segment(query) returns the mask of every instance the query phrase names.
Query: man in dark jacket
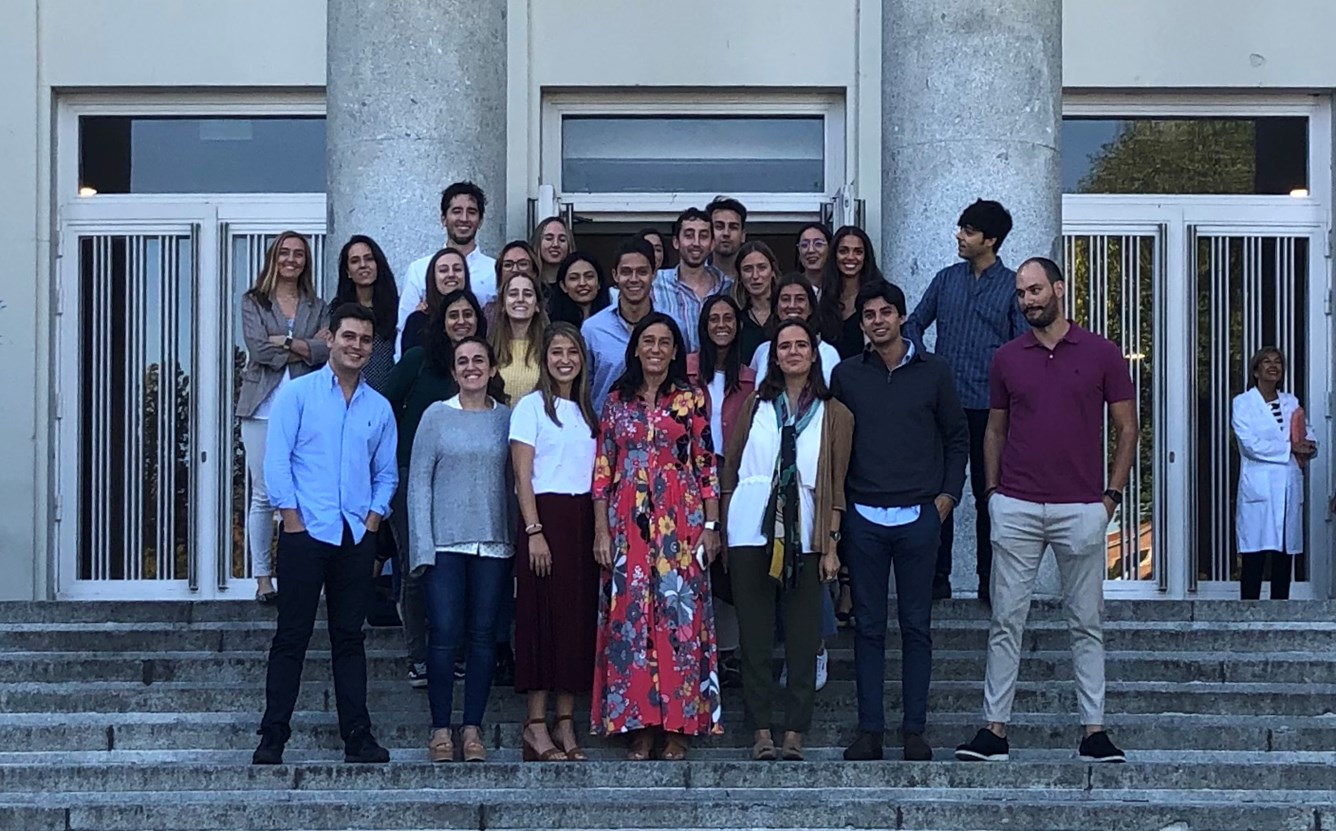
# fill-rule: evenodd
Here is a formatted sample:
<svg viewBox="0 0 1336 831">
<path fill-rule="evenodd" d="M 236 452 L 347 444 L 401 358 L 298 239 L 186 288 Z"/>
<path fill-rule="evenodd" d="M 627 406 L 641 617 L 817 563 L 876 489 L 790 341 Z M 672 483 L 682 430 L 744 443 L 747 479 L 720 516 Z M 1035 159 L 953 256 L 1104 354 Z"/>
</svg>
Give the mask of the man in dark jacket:
<svg viewBox="0 0 1336 831">
<path fill-rule="evenodd" d="M 970 436 L 950 366 L 901 335 L 907 307 L 901 288 L 879 281 L 860 290 L 855 307 L 869 344 L 863 352 L 840 363 L 832 375 L 831 392 L 855 414 L 855 429 L 846 486 L 847 507 L 840 558 L 849 570 L 856 627 L 855 662 L 860 735 L 844 754 L 846 760 L 881 759 L 884 729 L 884 676 L 889 574 L 894 566 L 903 660 L 903 746 L 905 761 L 931 761 L 932 751 L 924 737 L 931 670 L 931 618 L 933 579 L 942 524 L 962 496 Z"/>
</svg>

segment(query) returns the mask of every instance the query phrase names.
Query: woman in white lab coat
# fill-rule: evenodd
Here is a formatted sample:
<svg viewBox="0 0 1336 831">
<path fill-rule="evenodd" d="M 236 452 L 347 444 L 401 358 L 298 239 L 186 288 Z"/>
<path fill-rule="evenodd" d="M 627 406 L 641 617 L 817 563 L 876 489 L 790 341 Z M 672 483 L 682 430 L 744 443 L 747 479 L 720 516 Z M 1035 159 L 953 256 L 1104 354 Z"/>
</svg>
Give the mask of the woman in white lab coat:
<svg viewBox="0 0 1336 831">
<path fill-rule="evenodd" d="M 1241 457 L 1236 516 L 1237 545 L 1242 560 L 1241 599 L 1259 600 L 1263 573 L 1269 554 L 1271 563 L 1271 599 L 1288 599 L 1294 555 L 1302 552 L 1303 540 L 1304 465 L 1316 452 L 1316 441 L 1307 426 L 1296 396 L 1278 389 L 1285 375 L 1285 359 L 1279 349 L 1269 346 L 1258 351 L 1249 363 L 1250 388 L 1233 399 L 1232 422 Z"/>
</svg>

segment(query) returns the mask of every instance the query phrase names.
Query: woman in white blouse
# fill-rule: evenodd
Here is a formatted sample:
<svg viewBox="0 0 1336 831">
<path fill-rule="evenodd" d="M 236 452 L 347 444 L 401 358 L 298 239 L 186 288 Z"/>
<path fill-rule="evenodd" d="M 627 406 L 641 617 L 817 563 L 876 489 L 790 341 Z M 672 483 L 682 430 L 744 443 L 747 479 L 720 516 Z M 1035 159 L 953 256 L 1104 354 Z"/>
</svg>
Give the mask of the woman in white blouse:
<svg viewBox="0 0 1336 831">
<path fill-rule="evenodd" d="M 806 320 L 792 319 L 779 324 L 772 339 L 764 380 L 746 401 L 727 447 L 722 481 L 728 565 L 740 627 L 744 700 L 755 731 L 752 759 L 803 759 L 803 734 L 810 729 L 816 685 L 817 652 L 822 633 L 822 583 L 834 581 L 840 567 L 837 552 L 844 501 L 844 484 L 855 420 L 848 409 L 831 397 L 820 372 L 815 371 L 817 332 Z M 783 694 L 785 734 L 781 751 L 777 751 L 771 732 L 771 667 L 776 601 L 783 596 L 787 681 Z"/>
<path fill-rule="evenodd" d="M 801 274 L 790 274 L 780 279 L 774 290 L 771 322 L 778 322 L 794 319 L 809 321 L 813 319 L 817 309 L 818 298 L 814 286 Z M 841 359 L 836 347 L 821 341 L 819 336 L 813 346 L 814 354 L 819 358 L 821 373 L 825 383 L 829 384 L 834 367 Z M 751 367 L 759 378 L 765 376 L 772 341 L 765 341 L 760 344 L 752 358 Z"/>
<path fill-rule="evenodd" d="M 522 739 L 525 761 L 583 761 L 588 757 L 579 746 L 574 725 L 575 695 L 590 692 L 593 678 L 600 571 L 592 553 L 594 524 L 591 485 L 597 446 L 598 421 L 590 399 L 587 348 L 578 330 L 568 323 L 557 322 L 544 333 L 536 389 L 515 404 L 509 435 L 522 523 L 516 562 L 516 691 L 528 694 L 528 716 Z M 550 733 L 547 724 L 548 694 L 555 693 L 556 724 Z"/>
<path fill-rule="evenodd" d="M 1269 555 L 1271 571 L 1271 599 L 1288 599 L 1294 555 L 1303 551 L 1304 467 L 1318 449 L 1296 396 L 1278 389 L 1285 376 L 1284 356 L 1276 347 L 1265 347 L 1255 354 L 1249 364 L 1250 388 L 1233 399 L 1232 425 L 1241 455 L 1236 514 L 1236 537 L 1242 563 L 1240 588 L 1242 600 L 1259 600 L 1264 569 Z"/>
</svg>

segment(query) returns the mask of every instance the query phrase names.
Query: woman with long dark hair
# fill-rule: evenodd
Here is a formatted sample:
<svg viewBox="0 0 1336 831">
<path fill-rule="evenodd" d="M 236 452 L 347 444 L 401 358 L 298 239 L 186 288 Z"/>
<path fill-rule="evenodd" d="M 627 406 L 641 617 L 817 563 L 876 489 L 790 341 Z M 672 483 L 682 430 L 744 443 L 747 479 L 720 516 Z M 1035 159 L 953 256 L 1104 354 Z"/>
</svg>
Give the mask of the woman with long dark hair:
<svg viewBox="0 0 1336 831">
<path fill-rule="evenodd" d="M 465 254 L 453 248 L 445 248 L 436 252 L 429 261 L 426 269 L 427 279 L 425 297 L 416 310 L 409 315 L 400 334 L 400 355 L 421 344 L 423 339 L 423 332 L 430 317 L 439 310 L 444 297 L 458 290 L 471 290 L 471 278 Z"/>
<path fill-rule="evenodd" d="M 780 275 L 779 265 L 775 253 L 762 241 L 749 241 L 741 246 L 737 255 L 738 279 L 734 282 L 733 297 L 741 309 L 740 326 L 740 341 L 742 362 L 750 364 L 759 345 L 769 339 L 773 295 L 776 281 Z"/>
<path fill-rule="evenodd" d="M 855 226 L 844 226 L 836 231 L 823 271 L 818 314 L 823 340 L 835 346 L 842 359 L 859 354 L 864 348 L 864 337 L 855 307 L 856 296 L 862 287 L 884 280 L 869 238 L 863 230 Z"/>
<path fill-rule="evenodd" d="M 625 351 L 625 369 L 605 403 L 600 426 L 600 449 L 593 481 L 595 512 L 594 556 L 603 569 L 591 726 L 597 735 L 632 733 L 628 759 L 648 760 L 658 738 L 663 737 L 662 760 L 684 760 L 691 736 L 722 733 L 719 687 L 709 567 L 719 552 L 717 471 L 703 394 L 687 382 L 684 340 L 671 316 L 650 312 L 635 325 Z"/>
<path fill-rule="evenodd" d="M 536 225 L 529 241 L 531 249 L 537 254 L 539 270 L 537 276 L 545 296 L 552 291 L 558 279 L 558 268 L 576 247 L 575 237 L 571 228 L 567 227 L 565 220 L 557 216 L 552 216 L 544 219 Z"/>
<path fill-rule="evenodd" d="M 635 236 L 646 241 L 651 247 L 654 253 L 654 260 L 652 265 L 655 272 L 665 268 L 667 257 L 666 253 L 667 249 L 664 234 L 659 230 L 652 228 L 644 228 L 637 232 Z"/>
<path fill-rule="evenodd" d="M 372 310 L 375 317 L 375 333 L 371 354 L 362 372 L 363 377 L 371 388 L 383 394 L 395 358 L 396 318 L 399 298 L 394 275 L 380 246 L 370 236 L 352 235 L 341 249 L 338 260 L 338 280 L 333 307 L 351 302 Z"/>
<path fill-rule="evenodd" d="M 510 409 L 489 394 L 497 368 L 487 340 L 474 336 L 462 339 L 453 350 L 452 373 L 459 394 L 428 407 L 415 437 L 409 473 L 408 500 L 412 574 L 421 575 L 430 625 L 428 689 L 432 726 L 427 755 L 432 762 L 454 762 L 452 665 L 461 650 L 466 650 L 463 713 L 460 735 L 464 762 L 484 762 L 487 753 L 481 726 L 494 675 L 495 631 L 503 598 L 510 593 L 511 560 L 514 553 L 514 483 L 508 444 Z"/>
<path fill-rule="evenodd" d="M 328 320 L 328 305 L 315 294 L 311 253 L 308 239 L 294 231 L 284 231 L 271 243 L 254 285 L 244 293 L 240 301 L 243 335 L 247 349 L 247 361 L 243 370 L 236 408 L 251 490 L 246 523 L 246 538 L 254 576 L 257 581 L 256 602 L 272 605 L 278 598 L 273 586 L 272 548 L 275 510 L 268 498 L 263 469 L 269 413 L 278 390 L 292 379 L 308 373 L 325 364 L 329 350 L 325 337 Z"/>
<path fill-rule="evenodd" d="M 516 555 L 516 692 L 527 693 L 528 715 L 522 739 L 525 760 L 587 760 L 578 743 L 573 716 L 576 695 L 590 691 L 593 676 L 598 599 L 598 566 L 592 557 L 594 524 L 591 492 L 598 426 L 589 391 L 590 364 L 586 347 L 578 329 L 566 323 L 555 323 L 545 332 L 538 388 L 514 404 L 509 434 L 521 519 Z M 553 692 L 555 696 L 556 728 L 550 733 L 547 726 L 547 700 Z"/>
<path fill-rule="evenodd" d="M 547 303 L 548 315 L 551 322 L 566 322 L 578 328 L 592 315 L 610 305 L 610 284 L 607 274 L 595 256 L 588 252 L 576 250 L 569 255 L 558 266 L 555 283 L 549 294 Z"/>
<path fill-rule="evenodd" d="M 838 543 L 845 505 L 844 488 L 854 425 L 852 413 L 831 395 L 820 372 L 815 370 L 817 334 L 812 324 L 796 318 L 781 322 L 775 330 L 764 380 L 743 405 L 740 420 L 727 446 L 721 482 L 727 526 L 729 569 L 740 627 L 743 689 L 750 722 L 755 725 L 752 760 L 803 759 L 803 735 L 810 730 L 822 628 L 823 584 L 834 580 L 839 570 Z M 782 599 L 787 677 L 783 694 L 785 735 L 779 752 L 771 732 L 772 662 L 777 599 Z"/>
<path fill-rule="evenodd" d="M 395 538 L 399 558 L 396 562 L 397 592 L 408 660 L 408 678 L 411 686 L 420 688 L 427 685 L 426 609 L 420 583 L 409 571 L 407 556 L 409 552 L 407 496 L 408 474 L 414 442 L 423 414 L 432 404 L 452 398 L 459 391 L 452 370 L 453 353 L 456 344 L 469 337 L 486 337 L 487 327 L 478 299 L 467 289 L 457 289 L 442 297 L 422 336 L 424 343 L 407 351 L 391 372 L 384 392 L 395 414 L 398 427 L 398 445 L 399 487 L 391 504 L 390 526 Z M 499 391 L 494 386 L 493 397 L 498 397 Z"/>
<path fill-rule="evenodd" d="M 795 318 L 816 323 L 818 304 L 816 292 L 810 282 L 801 274 L 790 274 L 780 279 L 774 290 L 770 326 L 777 326 L 784 321 Z M 818 337 L 817 356 L 824 379 L 828 383 L 835 366 L 841 359 L 837 349 Z M 768 365 L 771 343 L 768 339 L 758 347 L 752 358 L 751 366 L 758 377 L 763 377 Z"/>
</svg>

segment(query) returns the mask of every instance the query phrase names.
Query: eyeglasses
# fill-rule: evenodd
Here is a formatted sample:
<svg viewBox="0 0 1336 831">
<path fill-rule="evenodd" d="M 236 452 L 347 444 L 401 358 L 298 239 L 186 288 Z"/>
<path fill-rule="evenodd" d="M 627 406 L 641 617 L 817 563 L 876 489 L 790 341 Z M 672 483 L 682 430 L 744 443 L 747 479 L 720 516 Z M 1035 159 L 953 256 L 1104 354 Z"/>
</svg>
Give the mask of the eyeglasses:
<svg viewBox="0 0 1336 831">
<path fill-rule="evenodd" d="M 817 250 L 824 250 L 827 246 L 827 242 L 823 239 L 817 239 L 813 240 L 803 240 L 798 242 L 797 246 L 800 251 Z"/>
<path fill-rule="evenodd" d="M 523 260 L 503 260 L 501 264 L 501 268 L 503 272 L 520 271 L 530 271 L 530 263 L 527 258 Z"/>
</svg>

